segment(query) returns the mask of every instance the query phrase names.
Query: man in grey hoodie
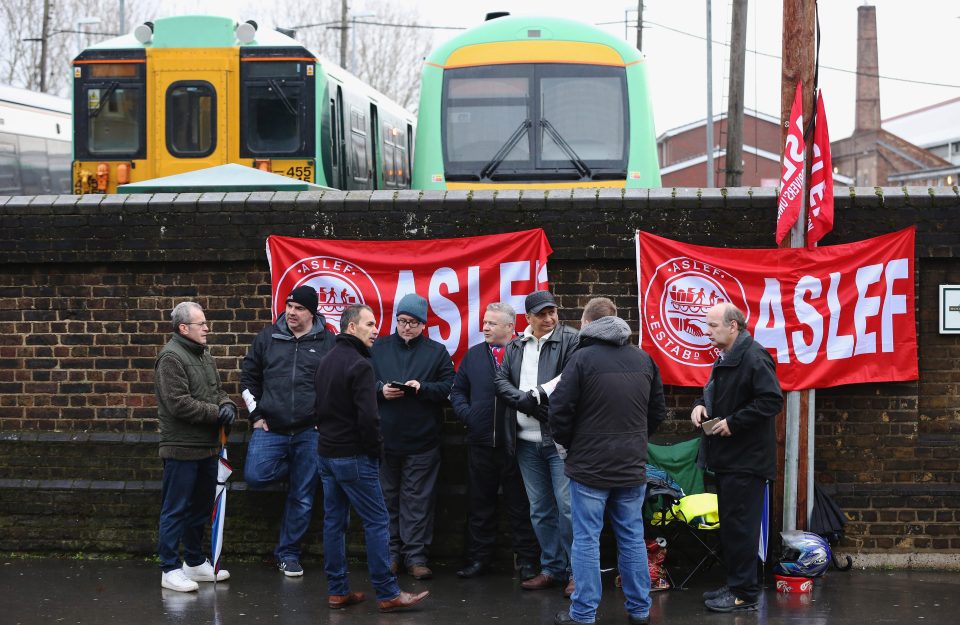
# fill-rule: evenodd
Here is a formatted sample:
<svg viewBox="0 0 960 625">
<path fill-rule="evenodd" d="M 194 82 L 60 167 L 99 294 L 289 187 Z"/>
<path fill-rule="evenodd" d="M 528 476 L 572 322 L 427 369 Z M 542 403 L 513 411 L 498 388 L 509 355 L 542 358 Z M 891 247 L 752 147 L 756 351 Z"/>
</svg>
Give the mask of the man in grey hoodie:
<svg viewBox="0 0 960 625">
<path fill-rule="evenodd" d="M 601 595 L 599 556 L 599 537 L 603 526 L 605 509 L 610 519 L 618 545 L 618 562 L 630 625 L 648 624 L 651 602 L 649 596 L 650 582 L 643 531 L 642 509 L 646 483 L 647 440 L 667 415 L 659 369 L 647 353 L 630 343 L 630 326 L 617 316 L 613 302 L 606 298 L 594 298 L 587 303 L 582 316 L 579 347 L 563 370 L 560 381 L 550 399 L 549 421 L 555 442 L 568 449 L 564 473 L 570 480 L 573 539 L 571 562 L 576 585 L 569 610 L 556 613 L 555 625 L 594 622 Z"/>
</svg>

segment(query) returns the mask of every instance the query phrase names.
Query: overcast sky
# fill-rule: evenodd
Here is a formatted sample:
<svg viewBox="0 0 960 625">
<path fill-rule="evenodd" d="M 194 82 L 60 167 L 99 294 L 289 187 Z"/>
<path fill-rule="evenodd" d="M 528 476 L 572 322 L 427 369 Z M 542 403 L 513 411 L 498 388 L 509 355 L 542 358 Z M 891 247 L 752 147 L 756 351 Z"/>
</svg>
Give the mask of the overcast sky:
<svg viewBox="0 0 960 625">
<path fill-rule="evenodd" d="M 881 113 L 883 118 L 960 96 L 960 80 L 952 54 L 960 37 L 960 4 L 954 0 L 876 0 L 879 55 L 881 82 Z M 706 0 L 646 0 L 644 14 L 645 27 L 643 47 L 648 59 L 657 133 L 706 117 Z M 636 21 L 635 0 L 472 0 L 393 0 L 398 4 L 417 7 L 422 24 L 468 27 L 480 23 L 486 11 L 505 10 L 518 14 L 563 16 L 590 23 L 620 22 L 601 26 L 613 34 L 636 42 L 635 29 L 624 32 L 624 15 Z M 857 11 L 863 0 L 820 0 L 821 57 L 820 85 L 823 91 L 832 140 L 851 134 L 854 122 Z M 779 117 L 782 2 L 775 0 L 749 0 L 745 102 L 747 107 Z M 712 0 L 714 114 L 725 110 L 729 56 L 725 43 L 729 38 L 730 0 Z M 238 3 L 223 0 L 191 0 L 193 11 L 246 17 L 235 13 Z M 376 13 L 377 0 L 355 0 L 350 5 L 357 11 Z M 436 30 L 436 42 L 454 35 L 457 31 Z M 265 5 L 256 2 L 258 13 Z"/>
</svg>

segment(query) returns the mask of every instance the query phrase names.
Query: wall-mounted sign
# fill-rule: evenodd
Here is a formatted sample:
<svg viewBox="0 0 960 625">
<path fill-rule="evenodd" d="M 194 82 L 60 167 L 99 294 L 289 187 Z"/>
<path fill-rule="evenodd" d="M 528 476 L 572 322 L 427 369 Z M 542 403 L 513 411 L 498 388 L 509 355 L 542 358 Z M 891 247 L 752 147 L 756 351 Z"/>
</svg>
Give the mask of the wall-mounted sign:
<svg viewBox="0 0 960 625">
<path fill-rule="evenodd" d="M 939 285 L 939 333 L 944 334 L 960 333 L 960 285 Z"/>
</svg>

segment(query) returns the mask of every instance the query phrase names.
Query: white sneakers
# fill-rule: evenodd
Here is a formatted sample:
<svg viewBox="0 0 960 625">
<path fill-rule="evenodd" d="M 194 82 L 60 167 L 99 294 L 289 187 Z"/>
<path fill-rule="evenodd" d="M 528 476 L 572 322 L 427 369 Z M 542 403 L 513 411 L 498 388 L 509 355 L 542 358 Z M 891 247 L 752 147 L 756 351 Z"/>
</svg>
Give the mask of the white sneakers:
<svg viewBox="0 0 960 625">
<path fill-rule="evenodd" d="M 161 587 L 180 592 L 186 592 L 197 591 L 199 586 L 196 582 L 187 578 L 182 569 L 175 569 L 162 574 Z"/>
<path fill-rule="evenodd" d="M 181 569 L 175 569 L 162 574 L 161 587 L 180 592 L 188 592 L 197 591 L 199 587 L 198 582 L 214 582 L 213 567 L 208 559 L 198 566 L 188 566 L 185 562 Z M 230 578 L 228 570 L 222 569 L 216 575 L 216 581 L 223 581 Z"/>
<path fill-rule="evenodd" d="M 202 564 L 195 566 L 189 566 L 184 562 L 182 569 L 185 576 L 190 580 L 197 582 L 214 582 L 214 570 L 210 560 L 205 560 Z M 216 582 L 224 581 L 230 577 L 229 571 L 222 569 L 216 575 Z"/>
</svg>

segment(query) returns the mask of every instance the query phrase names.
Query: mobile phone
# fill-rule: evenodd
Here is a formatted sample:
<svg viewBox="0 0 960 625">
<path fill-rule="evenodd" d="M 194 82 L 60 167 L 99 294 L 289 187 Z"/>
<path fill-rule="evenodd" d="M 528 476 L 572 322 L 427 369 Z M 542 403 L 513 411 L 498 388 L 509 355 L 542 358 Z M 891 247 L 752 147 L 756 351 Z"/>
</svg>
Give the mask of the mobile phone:
<svg viewBox="0 0 960 625">
<path fill-rule="evenodd" d="M 415 387 L 398 382 L 394 381 L 390 381 L 388 385 L 399 390 L 403 391 L 404 395 L 412 395 L 416 393 L 416 389 Z"/>
<path fill-rule="evenodd" d="M 717 424 L 721 419 L 719 417 L 715 417 L 701 423 L 701 427 L 706 435 L 712 435 Z"/>
</svg>

